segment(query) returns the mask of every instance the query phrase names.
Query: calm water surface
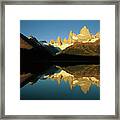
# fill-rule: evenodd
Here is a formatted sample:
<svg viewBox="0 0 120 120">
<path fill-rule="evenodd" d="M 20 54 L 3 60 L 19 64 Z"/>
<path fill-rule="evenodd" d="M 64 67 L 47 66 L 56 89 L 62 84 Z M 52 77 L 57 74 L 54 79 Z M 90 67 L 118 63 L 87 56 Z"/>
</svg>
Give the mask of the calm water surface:
<svg viewBox="0 0 120 120">
<path fill-rule="evenodd" d="M 100 74 L 99 65 L 82 65 L 64 66 L 58 66 L 54 65 L 44 70 L 44 72 L 41 72 L 33 73 L 29 71 L 28 73 L 22 73 L 21 75 L 20 84 L 21 82 L 20 95 L 20 99 L 23 100 L 99 100 L 100 98 Z"/>
</svg>

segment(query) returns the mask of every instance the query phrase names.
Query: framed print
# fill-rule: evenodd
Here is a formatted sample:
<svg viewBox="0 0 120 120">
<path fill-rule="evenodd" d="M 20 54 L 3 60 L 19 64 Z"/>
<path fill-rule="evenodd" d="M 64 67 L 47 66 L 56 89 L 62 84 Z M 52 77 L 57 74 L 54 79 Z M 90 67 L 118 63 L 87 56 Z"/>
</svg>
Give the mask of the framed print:
<svg viewBox="0 0 120 120">
<path fill-rule="evenodd" d="M 78 0 L 80 1 L 13 1 L 2 1 L 1 4 L 2 11 L 1 12 L 1 75 L 1 118 L 4 119 L 73 119 L 119 119 L 119 1 L 84 1 Z"/>
</svg>

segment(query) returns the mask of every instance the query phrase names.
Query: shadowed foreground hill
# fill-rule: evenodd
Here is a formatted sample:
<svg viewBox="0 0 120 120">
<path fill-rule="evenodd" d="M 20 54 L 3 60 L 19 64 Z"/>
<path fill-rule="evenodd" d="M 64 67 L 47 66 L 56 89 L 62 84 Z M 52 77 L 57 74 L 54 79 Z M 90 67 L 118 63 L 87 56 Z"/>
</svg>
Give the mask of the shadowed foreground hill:
<svg viewBox="0 0 120 120">
<path fill-rule="evenodd" d="M 25 36 L 22 34 L 20 34 L 20 56 L 21 62 L 25 62 L 25 61 L 27 62 L 32 61 L 36 61 L 36 60 L 38 61 L 47 59 L 52 57 L 51 51 L 50 51 L 44 46 L 40 43 L 34 38 L 30 38 L 30 39 Z"/>
</svg>

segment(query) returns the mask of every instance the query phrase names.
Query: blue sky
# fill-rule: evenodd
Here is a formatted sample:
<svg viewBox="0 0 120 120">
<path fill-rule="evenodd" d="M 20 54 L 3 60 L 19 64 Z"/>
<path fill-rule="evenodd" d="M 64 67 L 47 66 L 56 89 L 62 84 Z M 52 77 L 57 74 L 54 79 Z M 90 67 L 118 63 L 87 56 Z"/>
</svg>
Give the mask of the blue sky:
<svg viewBox="0 0 120 120">
<path fill-rule="evenodd" d="M 39 41 L 42 40 L 50 41 L 52 39 L 56 40 L 59 35 L 62 39 L 68 38 L 69 31 L 70 33 L 71 29 L 74 33 L 79 34 L 80 30 L 83 26 L 87 26 L 92 34 L 95 34 L 96 32 L 100 32 L 100 21 L 98 20 L 21 20 L 20 23 L 20 32 L 24 34 L 25 36 L 29 36 L 32 35 L 38 39 Z"/>
</svg>

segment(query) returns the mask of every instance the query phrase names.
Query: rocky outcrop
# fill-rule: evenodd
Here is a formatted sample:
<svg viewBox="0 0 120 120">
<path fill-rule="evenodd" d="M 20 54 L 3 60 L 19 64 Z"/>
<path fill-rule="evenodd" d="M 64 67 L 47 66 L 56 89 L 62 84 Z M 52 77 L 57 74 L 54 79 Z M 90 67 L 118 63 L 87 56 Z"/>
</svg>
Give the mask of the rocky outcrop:
<svg viewBox="0 0 120 120">
<path fill-rule="evenodd" d="M 89 40 L 91 40 L 93 35 L 90 33 L 89 29 L 85 26 L 80 30 L 80 34 L 76 35 L 78 36 L 78 41 L 81 42 L 89 42 Z"/>
<path fill-rule="evenodd" d="M 80 30 L 80 34 L 85 36 L 89 36 L 87 37 L 91 38 L 91 35 L 89 29 L 85 26 Z"/>
<path fill-rule="evenodd" d="M 58 36 L 57 40 L 58 46 L 61 46 L 62 44 L 62 39 Z"/>
<path fill-rule="evenodd" d="M 52 45 L 56 43 L 55 42 L 52 38 L 50 41 L 51 46 Z"/>
<path fill-rule="evenodd" d="M 55 41 L 51 40 L 50 43 L 52 45 L 55 47 L 59 47 L 62 51 L 63 50 L 68 47 L 75 43 L 78 43 L 79 46 L 79 43 L 94 43 L 99 40 L 100 40 L 100 33 L 98 32 L 94 35 L 91 33 L 90 33 L 89 29 L 85 26 L 83 27 L 82 27 L 79 34 L 77 34 L 72 31 L 69 32 L 68 39 L 65 38 L 62 42 L 62 40 L 58 35 L 57 41 Z"/>
<path fill-rule="evenodd" d="M 100 38 L 100 32 L 98 32 L 95 34 L 95 38 Z"/>
</svg>

